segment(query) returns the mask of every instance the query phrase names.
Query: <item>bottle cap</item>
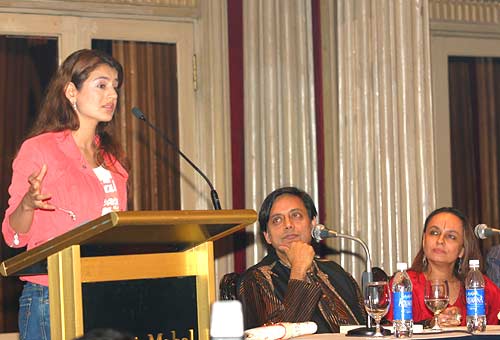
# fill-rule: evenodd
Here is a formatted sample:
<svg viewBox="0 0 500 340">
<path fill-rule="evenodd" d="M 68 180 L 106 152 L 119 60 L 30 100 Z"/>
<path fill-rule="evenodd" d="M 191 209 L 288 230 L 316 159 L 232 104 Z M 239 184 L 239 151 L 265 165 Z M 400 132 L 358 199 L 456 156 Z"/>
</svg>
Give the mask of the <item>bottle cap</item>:
<svg viewBox="0 0 500 340">
<path fill-rule="evenodd" d="M 398 262 L 397 265 L 397 270 L 399 271 L 403 270 L 407 270 L 408 266 L 407 268 L 407 263 L 403 262 Z"/>
<path fill-rule="evenodd" d="M 477 259 L 470 259 L 469 262 L 469 266 L 471 267 L 475 266 L 473 267 L 478 267 L 479 265 L 479 260 Z"/>
</svg>

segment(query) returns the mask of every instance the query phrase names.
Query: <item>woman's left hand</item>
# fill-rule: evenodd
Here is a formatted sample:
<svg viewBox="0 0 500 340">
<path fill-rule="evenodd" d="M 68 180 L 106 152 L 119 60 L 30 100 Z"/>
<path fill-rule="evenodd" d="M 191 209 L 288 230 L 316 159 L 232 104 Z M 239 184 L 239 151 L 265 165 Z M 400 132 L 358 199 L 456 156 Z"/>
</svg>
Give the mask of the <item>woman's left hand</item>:
<svg viewBox="0 0 500 340">
<path fill-rule="evenodd" d="M 460 309 L 458 307 L 452 306 L 454 307 L 449 307 L 442 311 L 439 315 L 439 322 L 441 326 L 447 327 L 451 327 L 460 326 L 461 324 L 461 319 L 462 317 L 460 313 Z"/>
</svg>

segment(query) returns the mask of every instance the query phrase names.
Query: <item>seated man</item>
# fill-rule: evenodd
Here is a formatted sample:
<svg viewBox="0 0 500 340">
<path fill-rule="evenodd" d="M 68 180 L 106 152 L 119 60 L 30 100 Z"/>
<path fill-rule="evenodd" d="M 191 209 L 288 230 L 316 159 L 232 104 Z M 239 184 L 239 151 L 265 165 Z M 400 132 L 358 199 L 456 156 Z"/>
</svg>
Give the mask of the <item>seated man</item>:
<svg viewBox="0 0 500 340">
<path fill-rule="evenodd" d="M 269 249 L 268 255 L 242 275 L 238 290 L 238 299 L 242 302 L 246 329 L 252 328 L 275 322 L 297 322 L 314 321 L 318 326 L 318 333 L 339 332 L 340 325 L 363 324 L 366 316 L 361 293 L 356 281 L 335 262 L 315 258 L 315 253 L 311 243 L 311 229 L 316 223 L 317 212 L 314 203 L 309 195 L 303 191 L 294 187 L 284 187 L 274 191 L 264 200 L 259 213 L 259 225 Z"/>
<path fill-rule="evenodd" d="M 496 245 L 491 247 L 486 257 L 486 273 L 489 278 L 500 288 L 500 245 Z"/>
</svg>

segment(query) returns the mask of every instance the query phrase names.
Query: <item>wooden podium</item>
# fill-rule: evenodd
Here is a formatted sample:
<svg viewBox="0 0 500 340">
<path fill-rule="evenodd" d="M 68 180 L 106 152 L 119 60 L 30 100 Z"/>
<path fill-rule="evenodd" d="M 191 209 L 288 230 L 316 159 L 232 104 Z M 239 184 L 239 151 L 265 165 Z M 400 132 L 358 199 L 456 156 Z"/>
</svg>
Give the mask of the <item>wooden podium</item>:
<svg viewBox="0 0 500 340">
<path fill-rule="evenodd" d="M 144 339 L 179 340 L 209 339 L 210 306 L 215 301 L 216 291 L 214 268 L 213 242 L 244 228 L 256 220 L 256 212 L 252 210 L 195 210 L 191 211 L 131 211 L 110 213 L 78 227 L 31 250 L 24 252 L 1 263 L 0 272 L 3 276 L 22 275 L 27 272 L 34 273 L 33 267 L 46 268 L 49 276 L 49 286 L 52 340 L 70 340 L 93 328 L 115 328 L 129 332 L 140 340 Z"/>
</svg>

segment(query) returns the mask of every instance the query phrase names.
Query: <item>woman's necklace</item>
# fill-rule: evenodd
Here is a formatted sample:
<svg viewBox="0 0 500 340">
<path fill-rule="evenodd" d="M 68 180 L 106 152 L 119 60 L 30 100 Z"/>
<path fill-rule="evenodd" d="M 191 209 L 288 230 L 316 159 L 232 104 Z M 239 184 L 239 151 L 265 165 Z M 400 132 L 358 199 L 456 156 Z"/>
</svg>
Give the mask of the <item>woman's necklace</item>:
<svg viewBox="0 0 500 340">
<path fill-rule="evenodd" d="M 449 304 L 451 305 L 455 304 L 455 303 L 458 298 L 460 294 L 461 288 L 461 281 L 456 278 L 452 278 L 454 279 L 448 281 L 449 287 Z"/>
</svg>

